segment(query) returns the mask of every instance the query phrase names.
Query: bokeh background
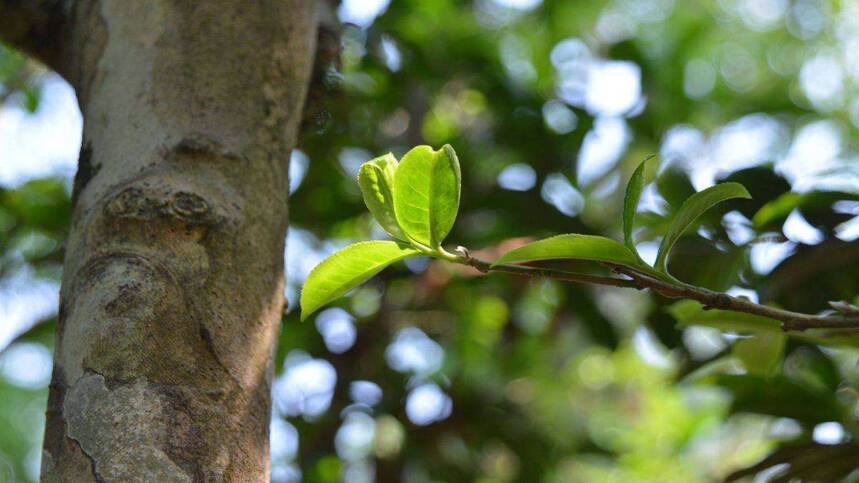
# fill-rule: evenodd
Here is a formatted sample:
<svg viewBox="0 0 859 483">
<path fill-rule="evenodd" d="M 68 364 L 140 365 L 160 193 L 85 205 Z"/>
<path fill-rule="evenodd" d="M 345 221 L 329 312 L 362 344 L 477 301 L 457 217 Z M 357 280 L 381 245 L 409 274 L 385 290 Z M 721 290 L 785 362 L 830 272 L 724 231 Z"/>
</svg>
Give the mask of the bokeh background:
<svg viewBox="0 0 859 483">
<path fill-rule="evenodd" d="M 859 3 L 850 0 L 342 0 L 336 13 L 344 23 L 340 61 L 317 79 L 329 98 L 317 106 L 291 159 L 291 222 L 286 253 L 290 314 L 284 316 L 273 392 L 272 481 L 713 481 L 734 474 L 758 481 L 801 475 L 808 479 L 858 478 L 859 336 L 758 336 L 751 345 L 743 325 L 694 315 L 694 308 L 640 292 L 494 275 L 485 277 L 426 259 L 410 259 L 391 268 L 303 324 L 295 307 L 302 282 L 314 264 L 347 243 L 385 235 L 364 209 L 355 179 L 359 164 L 388 150 L 399 156 L 416 144 L 454 145 L 463 169 L 462 210 L 449 240 L 491 258 L 529 238 L 576 231 L 620 238 L 622 190 L 633 169 L 648 154 L 659 154 L 650 169 L 636 236 L 641 254 L 652 261 L 667 221 L 687 195 L 723 180 L 742 181 L 755 199 L 727 202 L 711 212 L 676 246 L 669 269 L 688 282 L 800 311 L 821 312 L 829 300 L 857 300 L 859 279 Z M 69 227 L 70 188 L 81 137 L 81 119 L 73 91 L 60 77 L 5 47 L 0 51 L 0 481 L 37 481 L 64 241 Z M 600 271 L 597 266 L 566 264 L 567 270 Z M 750 349 L 773 356 L 756 361 Z"/>
</svg>

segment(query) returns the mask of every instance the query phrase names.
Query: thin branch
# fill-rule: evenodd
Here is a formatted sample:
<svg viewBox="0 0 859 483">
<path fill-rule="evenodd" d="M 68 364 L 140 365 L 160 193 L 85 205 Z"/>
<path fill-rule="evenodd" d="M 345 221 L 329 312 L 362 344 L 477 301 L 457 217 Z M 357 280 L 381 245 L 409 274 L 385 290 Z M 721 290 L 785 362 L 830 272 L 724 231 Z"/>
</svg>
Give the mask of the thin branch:
<svg viewBox="0 0 859 483">
<path fill-rule="evenodd" d="M 815 328 L 859 328 L 859 317 L 853 316 L 819 315 L 805 314 L 767 306 L 756 303 L 744 298 L 738 297 L 683 283 L 671 283 L 663 281 L 624 266 L 612 265 L 613 269 L 636 280 L 645 288 L 650 288 L 668 298 L 682 298 L 695 300 L 703 304 L 706 308 L 748 313 L 765 317 L 780 321 L 784 330 L 789 331 L 802 331 Z"/>
<path fill-rule="evenodd" d="M 534 278 L 548 278 L 557 280 L 640 289 L 651 289 L 665 297 L 675 299 L 689 299 L 698 301 L 707 309 L 716 309 L 753 314 L 780 321 L 785 331 L 801 331 L 818 328 L 840 329 L 859 328 L 859 316 L 821 315 L 805 314 L 762 305 L 746 299 L 679 282 L 667 282 L 622 265 L 608 264 L 614 271 L 630 278 L 617 278 L 576 273 L 531 266 L 504 264 L 494 266 L 489 262 L 471 257 L 467 250 L 461 247 L 457 249 L 460 258 L 456 262 L 471 266 L 484 273 L 493 272 L 501 272 Z"/>
</svg>

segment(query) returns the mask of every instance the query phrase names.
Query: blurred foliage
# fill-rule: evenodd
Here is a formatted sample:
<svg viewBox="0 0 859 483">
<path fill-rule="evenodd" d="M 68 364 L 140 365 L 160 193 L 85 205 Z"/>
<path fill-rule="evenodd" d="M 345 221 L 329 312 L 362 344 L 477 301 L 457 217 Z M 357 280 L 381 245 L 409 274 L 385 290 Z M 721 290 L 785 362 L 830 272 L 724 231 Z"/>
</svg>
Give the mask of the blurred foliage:
<svg viewBox="0 0 859 483">
<path fill-rule="evenodd" d="M 688 195 L 717 181 L 741 181 L 754 197 L 720 204 L 675 245 L 669 268 L 680 280 L 800 311 L 820 312 L 830 300 L 854 300 L 859 292 L 859 132 L 859 11 L 854 3 L 831 0 L 714 1 L 628 0 L 393 0 L 375 20 L 343 27 L 341 63 L 322 79 L 334 93 L 326 108 L 316 112 L 293 163 L 287 294 L 293 312 L 284 317 L 274 391 L 273 480 L 338 481 L 707 481 L 756 475 L 825 480 L 858 478 L 859 351 L 853 335 L 821 331 L 779 339 L 748 330 L 745 324 L 645 293 L 477 273 L 422 260 L 396 265 L 303 324 L 298 322 L 297 295 L 303 276 L 326 254 L 353 241 L 386 236 L 367 216 L 355 178 L 358 164 L 389 151 L 400 157 L 414 144 L 455 145 L 462 166 L 463 188 L 461 213 L 448 239 L 490 259 L 530 238 L 577 231 L 620 239 L 623 186 L 639 162 L 651 152 L 662 155 L 649 172 L 636 238 L 643 253 L 654 252 L 668 221 Z M 0 190 L 0 273 L 6 281 L 24 269 L 56 281 L 69 212 L 68 180 L 37 180 Z M 49 343 L 50 321 L 36 326 L 0 356 L 0 469 L 22 480 L 32 477 L 42 423 L 17 416 L 35 399 L 44 404 L 46 389 L 17 384 L 7 354 L 22 343 Z M 11 103 L 29 98 L 16 75 L 28 65 L 15 54 L 0 50 L 0 72 Z M 557 262 L 559 268 L 600 270 L 587 263 Z"/>
</svg>

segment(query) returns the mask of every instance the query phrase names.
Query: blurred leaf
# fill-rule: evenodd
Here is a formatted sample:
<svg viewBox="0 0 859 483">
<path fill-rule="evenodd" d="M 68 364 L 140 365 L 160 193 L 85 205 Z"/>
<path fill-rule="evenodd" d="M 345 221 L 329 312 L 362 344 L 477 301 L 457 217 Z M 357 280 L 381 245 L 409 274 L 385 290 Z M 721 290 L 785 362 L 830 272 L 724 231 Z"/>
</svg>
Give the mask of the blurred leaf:
<svg viewBox="0 0 859 483">
<path fill-rule="evenodd" d="M 762 480 L 771 481 L 855 481 L 853 478 L 844 480 L 859 468 L 859 447 L 854 442 L 833 445 L 814 443 L 788 446 L 780 448 L 755 465 L 741 470 L 736 471 L 728 476 L 724 481 L 735 481 L 755 475 L 766 476 L 762 478 L 755 478 L 754 481 Z"/>
<path fill-rule="evenodd" d="M 784 359 L 784 351 L 787 339 L 787 334 L 772 331 L 768 331 L 736 342 L 733 347 L 733 354 L 740 359 L 749 373 L 764 376 L 770 376 L 778 372 Z"/>
<path fill-rule="evenodd" d="M 392 263 L 420 253 L 416 250 L 393 241 L 367 241 L 348 246 L 335 253 L 316 266 L 307 277 L 302 290 L 300 300 L 302 321 L 319 308 L 334 300 L 365 281 Z"/>
<path fill-rule="evenodd" d="M 409 238 L 425 246 L 433 249 L 438 248 L 453 226 L 459 207 L 461 184 L 461 175 L 458 159 L 452 147 L 445 145 L 441 150 L 435 151 L 430 146 L 418 146 L 409 151 L 402 159 L 395 173 L 394 196 L 394 203 L 396 218 L 401 228 Z"/>
<path fill-rule="evenodd" d="M 717 374 L 713 377 L 715 384 L 729 390 L 734 398 L 732 408 L 734 412 L 751 412 L 780 417 L 787 417 L 812 424 L 830 421 L 841 421 L 846 414 L 833 393 L 806 386 L 785 376 L 766 377 L 758 375 Z"/>
<path fill-rule="evenodd" d="M 406 241 L 406 237 L 397 223 L 394 211 L 393 191 L 394 175 L 398 164 L 396 158 L 389 153 L 367 162 L 361 165 L 358 176 L 358 181 L 361 188 L 365 204 L 376 220 L 386 232 L 395 238 Z"/>
<path fill-rule="evenodd" d="M 743 186 L 736 183 L 723 183 L 706 189 L 693 195 L 686 200 L 675 215 L 669 228 L 663 239 L 658 252 L 655 267 L 659 270 L 667 273 L 667 257 L 672 247 L 687 228 L 704 212 L 721 201 L 734 198 L 750 198 L 749 194 Z"/>
</svg>

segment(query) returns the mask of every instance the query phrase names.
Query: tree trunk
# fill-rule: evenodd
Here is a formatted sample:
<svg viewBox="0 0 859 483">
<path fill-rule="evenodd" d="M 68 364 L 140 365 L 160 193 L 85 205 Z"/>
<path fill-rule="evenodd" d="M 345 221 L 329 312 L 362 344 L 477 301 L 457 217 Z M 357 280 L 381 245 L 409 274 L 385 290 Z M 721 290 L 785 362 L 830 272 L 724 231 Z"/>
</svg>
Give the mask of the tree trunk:
<svg viewBox="0 0 859 483">
<path fill-rule="evenodd" d="M 267 481 L 271 365 L 283 303 L 283 252 L 287 225 L 288 159 L 295 140 L 312 66 L 317 18 L 314 0 L 143 0 L 139 1 L 0 0 L 0 35 L 48 62 L 75 86 L 84 116 L 83 146 L 74 185 L 72 226 L 67 245 L 42 467 L 44 481 L 82 482 L 91 481 Z"/>
</svg>

